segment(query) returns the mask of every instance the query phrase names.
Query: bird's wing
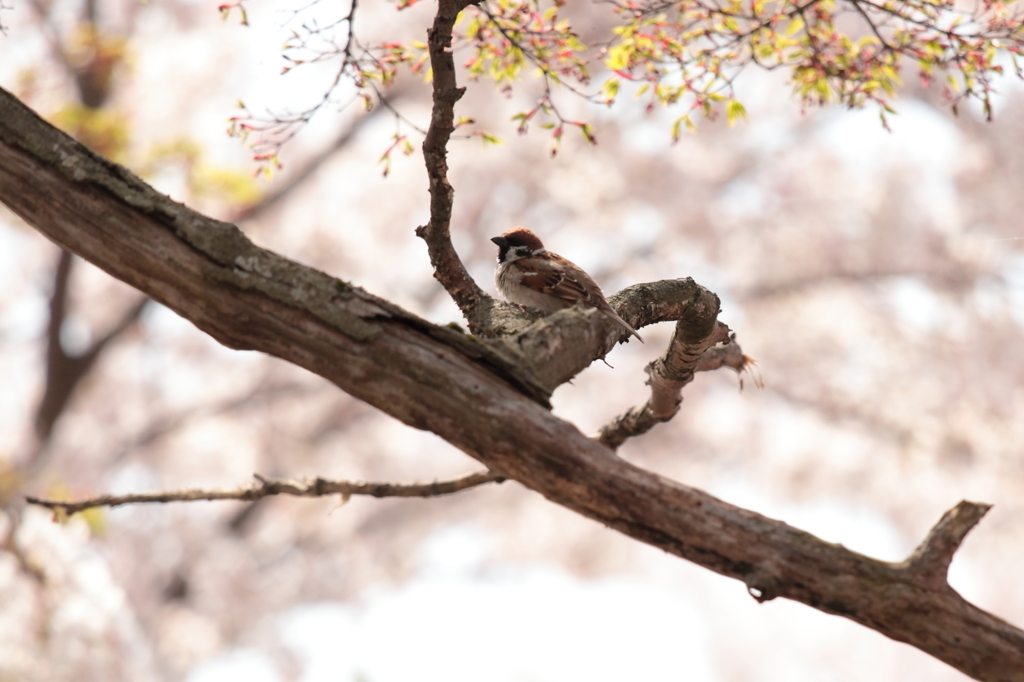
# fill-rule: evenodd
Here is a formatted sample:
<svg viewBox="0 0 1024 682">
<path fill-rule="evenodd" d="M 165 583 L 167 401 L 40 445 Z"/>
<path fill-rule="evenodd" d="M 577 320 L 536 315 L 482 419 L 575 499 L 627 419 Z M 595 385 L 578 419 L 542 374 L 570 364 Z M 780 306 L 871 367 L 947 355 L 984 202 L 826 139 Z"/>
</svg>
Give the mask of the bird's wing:
<svg viewBox="0 0 1024 682">
<path fill-rule="evenodd" d="M 569 306 L 579 301 L 602 310 L 627 331 L 643 343 L 642 337 L 610 307 L 597 283 L 584 271 L 562 257 L 547 253 L 540 253 L 513 261 L 510 265 L 518 269 L 521 274 L 520 284 L 534 291 L 565 301 Z"/>
<path fill-rule="evenodd" d="M 558 267 L 548 259 L 542 258 L 535 255 L 517 260 L 511 264 L 522 272 L 520 281 L 522 285 L 540 293 L 564 300 L 570 304 L 580 301 L 592 306 L 598 305 L 592 290 L 583 279 L 590 279 L 581 271 L 574 273 L 563 267 Z M 594 289 L 600 297 L 600 291 L 594 283 Z M 573 266 L 573 270 L 579 270 Z"/>
</svg>

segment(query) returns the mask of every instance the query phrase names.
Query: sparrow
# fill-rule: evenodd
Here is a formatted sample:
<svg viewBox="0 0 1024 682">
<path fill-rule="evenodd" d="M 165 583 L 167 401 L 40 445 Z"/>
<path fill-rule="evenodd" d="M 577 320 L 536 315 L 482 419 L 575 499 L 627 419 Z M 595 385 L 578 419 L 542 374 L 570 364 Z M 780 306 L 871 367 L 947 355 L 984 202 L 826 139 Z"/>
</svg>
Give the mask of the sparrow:
<svg viewBox="0 0 1024 682">
<path fill-rule="evenodd" d="M 547 251 L 535 233 L 525 227 L 515 227 L 490 240 L 499 247 L 495 276 L 495 285 L 508 302 L 539 309 L 548 314 L 570 307 L 579 302 L 588 307 L 597 308 L 625 330 L 643 342 L 642 337 L 611 308 L 597 283 L 581 268 L 562 256 Z"/>
</svg>

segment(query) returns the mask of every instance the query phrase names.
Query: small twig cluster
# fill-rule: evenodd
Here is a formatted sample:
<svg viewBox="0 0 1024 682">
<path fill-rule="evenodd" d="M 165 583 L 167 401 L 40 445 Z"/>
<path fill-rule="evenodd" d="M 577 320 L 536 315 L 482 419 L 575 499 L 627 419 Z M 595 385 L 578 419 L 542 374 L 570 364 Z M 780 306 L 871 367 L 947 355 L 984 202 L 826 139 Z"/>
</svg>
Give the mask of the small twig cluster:
<svg viewBox="0 0 1024 682">
<path fill-rule="evenodd" d="M 413 151 L 401 129 L 409 128 L 421 134 L 426 132 L 395 108 L 383 92 L 394 84 L 400 66 L 405 65 L 414 73 L 423 73 L 427 59 L 425 46 L 408 46 L 398 43 L 367 45 L 360 41 L 355 31 L 358 0 L 351 0 L 347 13 L 332 21 L 322 23 L 314 19 L 306 20 L 294 27 L 284 45 L 282 75 L 305 65 L 336 61 L 340 62 L 333 78 L 318 100 L 311 105 L 296 112 L 267 112 L 262 115 L 252 113 L 242 101 L 237 104 L 242 113 L 229 118 L 229 134 L 249 143 L 254 159 L 261 163 L 258 172 L 281 166 L 279 155 L 281 148 L 299 132 L 321 110 L 330 105 L 343 109 L 358 101 L 369 111 L 379 106 L 391 112 L 397 127 L 393 143 L 380 158 L 386 176 L 393 151 L 400 150 L 407 154 Z M 336 95 L 345 82 L 355 86 L 355 94 L 341 100 Z M 242 23 L 247 24 L 247 18 L 240 3 L 220 7 L 225 14 L 237 7 L 242 11 Z M 294 20 L 320 0 L 290 12 L 290 20 Z"/>
<path fill-rule="evenodd" d="M 977 99 L 990 118 L 994 78 L 1005 70 L 997 60 L 1000 50 L 1009 56 L 1018 77 L 1022 72 L 1016 60 L 1024 51 L 1024 10 L 1016 4 L 990 0 L 967 7 L 948 0 L 788 0 L 780 3 L 761 0 L 613 0 L 608 3 L 616 24 L 609 35 L 586 44 L 565 16 L 565 0 L 490 0 L 460 5 L 465 15 L 453 25 L 451 51 L 466 55 L 461 65 L 471 79 L 491 79 L 506 94 L 532 70 L 542 86 L 534 104 L 512 117 L 520 134 L 534 126 L 550 131 L 553 155 L 557 152 L 566 131 L 575 127 L 589 144 L 597 141 L 591 124 L 565 116 L 558 102 L 558 91 L 610 106 L 627 90 L 635 97 L 646 97 L 646 107 L 681 105 L 685 109 L 672 125 L 671 136 L 677 140 L 683 129 L 695 131 L 695 116 L 715 118 L 723 112 L 731 125 L 747 114 L 743 105 L 735 96 L 734 82 L 751 64 L 769 70 L 788 68 L 795 93 L 805 107 L 836 102 L 853 108 L 876 103 L 884 125 L 905 64 L 916 64 L 921 81 L 929 83 L 941 72 L 945 74 L 944 91 L 954 111 L 963 100 Z M 284 48 L 284 73 L 305 64 L 339 60 L 339 68 L 320 99 L 299 113 L 256 115 L 246 110 L 231 120 L 230 133 L 243 138 L 255 132 L 254 157 L 268 166 L 279 163 L 277 153 L 319 110 L 332 103 L 344 106 L 361 99 L 367 107 L 384 106 L 392 110 L 397 128 L 392 144 L 380 158 L 386 173 L 392 152 L 411 149 L 405 130 L 426 132 L 388 105 L 384 94 L 402 67 L 422 76 L 431 75 L 428 46 L 420 41 L 361 44 L 354 31 L 357 3 L 353 0 L 346 14 L 326 24 L 306 20 L 294 29 Z M 334 101 L 342 82 L 354 84 L 357 93 L 346 103 Z M 226 15 L 237 9 L 247 22 L 242 1 L 220 7 Z M 858 26 L 849 31 L 838 26 L 852 16 Z M 590 88 L 595 73 L 604 77 L 600 87 Z M 492 134 L 476 132 L 486 142 L 497 141 Z M 415 3 L 402 1 L 399 10 Z M 308 7 L 293 11 L 295 18 Z"/>
</svg>

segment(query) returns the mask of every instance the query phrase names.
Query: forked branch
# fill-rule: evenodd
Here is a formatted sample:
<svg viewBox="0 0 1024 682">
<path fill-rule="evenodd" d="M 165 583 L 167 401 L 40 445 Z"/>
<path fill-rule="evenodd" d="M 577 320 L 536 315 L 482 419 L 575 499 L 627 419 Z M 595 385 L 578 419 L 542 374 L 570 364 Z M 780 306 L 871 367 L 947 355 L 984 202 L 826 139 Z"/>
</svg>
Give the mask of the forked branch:
<svg viewBox="0 0 1024 682">
<path fill-rule="evenodd" d="M 718 321 L 711 331 L 703 337 L 687 341 L 679 331 L 687 329 L 686 320 L 681 320 L 665 354 L 647 366 L 648 384 L 651 389 L 651 397 L 643 404 L 633 408 L 613 419 L 601 428 L 597 440 L 611 449 L 616 449 L 629 438 L 644 434 L 657 424 L 671 420 L 679 410 L 682 400 L 681 390 L 691 382 L 703 355 L 717 343 L 730 343 L 729 328 Z M 714 363 L 707 363 L 711 369 Z"/>
<path fill-rule="evenodd" d="M 75 258 L 69 251 L 61 251 L 55 271 L 50 302 L 50 316 L 47 332 L 46 382 L 43 396 L 36 411 L 35 424 L 38 441 L 36 449 L 30 457 L 32 468 L 41 465 L 34 460 L 42 456 L 57 421 L 80 382 L 90 371 L 107 347 L 129 329 L 140 317 L 149 299 L 143 297 L 124 312 L 119 320 L 105 333 L 80 354 L 70 354 L 65 348 L 60 336 L 68 315 L 68 303 L 69 283 Z"/>
</svg>

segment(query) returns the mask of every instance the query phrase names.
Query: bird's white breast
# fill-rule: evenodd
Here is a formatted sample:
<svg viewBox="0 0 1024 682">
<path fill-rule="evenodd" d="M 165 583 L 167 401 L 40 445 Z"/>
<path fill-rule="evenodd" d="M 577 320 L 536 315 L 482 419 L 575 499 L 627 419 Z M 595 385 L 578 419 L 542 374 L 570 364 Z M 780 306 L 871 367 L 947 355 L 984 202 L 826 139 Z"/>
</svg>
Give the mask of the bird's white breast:
<svg viewBox="0 0 1024 682">
<path fill-rule="evenodd" d="M 500 263 L 495 271 L 495 284 L 499 291 L 508 302 L 535 308 L 547 313 L 553 312 L 569 307 L 571 303 L 555 297 L 538 292 L 525 286 L 521 282 L 523 275 L 532 273 L 525 273 L 517 267 L 512 267 L 512 262 Z"/>
</svg>

